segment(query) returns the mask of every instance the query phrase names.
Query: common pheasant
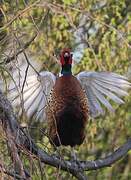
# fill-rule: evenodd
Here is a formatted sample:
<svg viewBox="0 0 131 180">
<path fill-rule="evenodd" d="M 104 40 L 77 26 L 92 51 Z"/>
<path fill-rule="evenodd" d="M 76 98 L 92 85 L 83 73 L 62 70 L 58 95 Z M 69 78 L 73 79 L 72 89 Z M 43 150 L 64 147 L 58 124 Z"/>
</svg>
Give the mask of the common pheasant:
<svg viewBox="0 0 131 180">
<path fill-rule="evenodd" d="M 89 115 L 93 117 L 93 118 L 104 114 L 104 108 L 100 105 L 104 105 L 109 111 L 114 112 L 114 110 L 106 96 L 118 104 L 125 103 L 120 97 L 128 95 L 127 89 L 131 88 L 131 84 L 125 76 L 119 75 L 115 73 L 107 72 L 80 72 L 77 76 L 73 76 L 71 71 L 72 65 L 72 55 L 69 49 L 65 49 L 60 53 L 61 73 L 61 77 L 56 77 L 53 73 L 46 71 L 40 72 L 39 76 L 35 75 L 27 76 L 25 85 L 22 90 L 23 96 L 24 108 L 30 117 L 35 111 L 38 119 L 47 119 L 49 137 L 51 143 L 57 146 L 64 145 L 68 145 L 72 146 L 79 145 L 84 141 L 85 135 L 85 128 Z M 16 87 L 13 87 L 13 92 L 10 97 L 16 97 L 14 101 L 15 105 L 19 104 L 18 98 L 19 98 L 18 92 L 16 91 Z"/>
</svg>

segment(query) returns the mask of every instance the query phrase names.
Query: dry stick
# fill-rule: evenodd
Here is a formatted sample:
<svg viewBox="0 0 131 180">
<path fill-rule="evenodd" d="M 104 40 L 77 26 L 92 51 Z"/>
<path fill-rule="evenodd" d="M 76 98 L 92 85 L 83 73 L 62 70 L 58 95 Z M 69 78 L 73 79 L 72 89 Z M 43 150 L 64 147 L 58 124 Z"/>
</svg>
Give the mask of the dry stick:
<svg viewBox="0 0 131 180">
<path fill-rule="evenodd" d="M 1 64 L 5 63 L 6 64 L 10 63 L 12 61 L 21 53 L 30 46 L 30 44 L 34 41 L 37 36 L 37 34 L 35 34 L 28 42 L 24 44 L 23 48 L 22 48 L 15 54 L 10 57 L 5 58 L 3 61 L 3 62 L 0 63 Z"/>
</svg>

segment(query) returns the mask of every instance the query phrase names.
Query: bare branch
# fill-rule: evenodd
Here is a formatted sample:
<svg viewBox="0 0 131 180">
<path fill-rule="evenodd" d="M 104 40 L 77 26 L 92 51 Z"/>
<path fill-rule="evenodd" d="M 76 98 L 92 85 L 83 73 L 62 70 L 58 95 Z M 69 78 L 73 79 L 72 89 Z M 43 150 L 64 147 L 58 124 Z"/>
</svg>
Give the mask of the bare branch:
<svg viewBox="0 0 131 180">
<path fill-rule="evenodd" d="M 0 64 L 4 64 L 2 63 L 6 64 L 10 63 L 12 61 L 20 54 L 25 51 L 25 48 L 26 50 L 35 39 L 37 36 L 37 34 L 35 34 L 29 41 L 25 43 L 23 47 L 15 54 L 14 54 L 10 57 L 5 58 Z"/>
<path fill-rule="evenodd" d="M 92 161 L 85 161 L 81 162 L 81 167 L 82 165 L 83 170 L 93 170 L 102 168 L 107 167 L 109 167 L 117 161 L 121 159 L 122 158 L 127 155 L 128 151 L 131 150 L 131 137 L 126 143 L 113 152 L 109 155 L 108 155 L 104 158 L 98 160 Z"/>
<path fill-rule="evenodd" d="M 14 173 L 6 170 L 2 172 L 5 174 L 7 174 L 7 175 L 17 179 L 24 180 L 26 180 L 26 178 L 24 178 L 21 176 L 15 173 Z"/>
</svg>

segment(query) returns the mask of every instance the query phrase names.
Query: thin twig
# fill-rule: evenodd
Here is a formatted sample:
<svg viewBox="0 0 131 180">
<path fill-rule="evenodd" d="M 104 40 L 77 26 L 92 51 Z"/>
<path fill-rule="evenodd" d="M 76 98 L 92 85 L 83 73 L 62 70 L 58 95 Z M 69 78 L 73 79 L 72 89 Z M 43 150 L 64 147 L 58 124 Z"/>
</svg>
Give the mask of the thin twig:
<svg viewBox="0 0 131 180">
<path fill-rule="evenodd" d="M 30 44 L 34 41 L 37 36 L 37 34 L 35 34 L 29 41 L 25 43 L 21 49 L 15 54 L 10 57 L 5 58 L 1 63 L 0 61 L 0 64 L 4 64 L 2 63 L 6 64 L 10 63 L 12 61 L 20 54 L 26 49 L 30 46 Z"/>
</svg>

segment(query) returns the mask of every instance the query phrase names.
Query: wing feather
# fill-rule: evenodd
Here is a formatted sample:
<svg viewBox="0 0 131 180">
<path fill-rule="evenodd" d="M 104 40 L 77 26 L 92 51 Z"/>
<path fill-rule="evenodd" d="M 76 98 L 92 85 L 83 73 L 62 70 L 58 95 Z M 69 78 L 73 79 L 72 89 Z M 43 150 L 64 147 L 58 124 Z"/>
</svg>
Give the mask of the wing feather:
<svg viewBox="0 0 131 180">
<path fill-rule="evenodd" d="M 91 113 L 93 117 L 96 117 L 96 115 L 103 114 L 104 114 L 104 111 L 101 106 L 97 98 L 93 93 L 92 89 L 89 87 L 88 86 L 88 91 L 86 88 L 86 92 L 88 99 L 89 106 L 91 110 Z"/>
<path fill-rule="evenodd" d="M 123 104 L 124 102 L 121 98 L 122 96 L 126 96 L 128 95 L 127 91 L 130 87 L 131 89 L 131 83 L 129 82 L 128 81 L 127 77 L 115 73 L 107 72 L 81 72 L 76 76 L 77 78 L 80 82 L 82 86 L 86 93 L 88 99 L 89 105 L 90 113 L 92 117 L 95 117 L 101 114 L 103 115 L 104 113 L 104 111 L 101 105 L 104 105 L 109 111 L 114 112 L 114 110 L 108 99 L 108 98 L 118 104 Z"/>
<path fill-rule="evenodd" d="M 116 86 L 113 86 L 108 83 L 95 80 L 94 81 L 95 83 L 100 85 L 100 86 L 109 90 L 116 93 L 120 96 L 126 96 L 129 94 L 127 92 L 123 90 Z"/>
<path fill-rule="evenodd" d="M 97 89 L 95 90 L 98 90 L 100 94 L 101 91 L 103 95 L 104 94 L 114 101 L 115 102 L 119 104 L 121 104 L 125 102 L 117 96 L 111 92 L 107 90 L 107 89 L 100 86 L 93 82 L 93 84 L 92 82 L 93 86 Z"/>
<path fill-rule="evenodd" d="M 25 111 L 28 117 L 32 117 L 32 115 L 35 115 L 37 119 L 37 120 L 41 120 L 41 121 L 45 119 L 45 107 L 47 103 L 48 99 L 48 98 L 50 95 L 51 90 L 53 87 L 55 83 L 56 79 L 55 74 L 54 76 L 51 72 L 45 71 L 44 71 L 40 73 L 39 76 L 37 74 L 29 76 L 26 77 L 26 82 L 25 80 L 24 88 L 23 85 L 23 78 L 15 78 L 15 85 L 12 81 L 11 85 L 10 83 L 9 97 L 12 102 L 16 107 L 21 105 L 23 107 L 24 113 Z M 20 114 L 22 111 L 21 109 Z M 22 86 L 23 88 L 22 90 Z"/>
<path fill-rule="evenodd" d="M 105 95 L 101 95 L 103 94 L 101 93 L 94 87 L 92 87 L 92 90 L 94 94 L 103 105 L 105 105 L 105 108 L 106 106 L 108 110 L 112 112 L 114 112 L 113 108 L 109 102 L 104 96 Z"/>
</svg>

